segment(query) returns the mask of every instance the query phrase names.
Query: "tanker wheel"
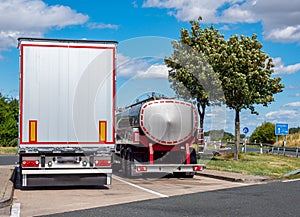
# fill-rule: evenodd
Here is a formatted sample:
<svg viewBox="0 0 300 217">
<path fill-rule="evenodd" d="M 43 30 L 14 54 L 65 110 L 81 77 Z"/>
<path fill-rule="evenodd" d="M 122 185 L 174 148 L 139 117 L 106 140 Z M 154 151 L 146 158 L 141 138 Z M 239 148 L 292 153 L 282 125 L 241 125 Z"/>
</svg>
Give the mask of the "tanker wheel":
<svg viewBox="0 0 300 217">
<path fill-rule="evenodd" d="M 191 149 L 193 150 L 190 152 L 190 163 L 193 164 L 197 164 L 197 155 L 195 149 Z"/>
<path fill-rule="evenodd" d="M 121 154 L 121 167 L 122 175 L 124 175 L 125 177 L 126 173 L 125 175 L 126 165 L 126 158 L 125 160 L 126 155 L 125 151 L 122 151 Z"/>
<path fill-rule="evenodd" d="M 125 160 L 124 164 L 125 168 L 123 169 L 125 169 L 124 173 L 125 177 L 130 178 L 132 177 L 132 167 L 131 167 L 133 163 L 133 159 L 132 154 L 130 149 L 128 150 L 127 151 L 125 156 Z"/>
<path fill-rule="evenodd" d="M 122 171 L 122 160 L 123 160 L 121 156 L 119 156 L 115 153 L 113 153 L 113 165 L 112 163 L 113 172 L 118 173 Z"/>
</svg>

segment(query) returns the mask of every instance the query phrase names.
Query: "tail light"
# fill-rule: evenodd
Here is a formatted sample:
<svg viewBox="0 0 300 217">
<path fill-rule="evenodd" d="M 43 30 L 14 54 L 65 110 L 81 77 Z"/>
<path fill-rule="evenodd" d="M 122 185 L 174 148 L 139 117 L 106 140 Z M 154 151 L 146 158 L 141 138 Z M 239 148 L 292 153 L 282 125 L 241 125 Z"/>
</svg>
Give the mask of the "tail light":
<svg viewBox="0 0 300 217">
<path fill-rule="evenodd" d="M 149 169 L 145 166 L 137 166 L 136 169 L 137 172 L 141 172 L 146 171 Z"/>
<path fill-rule="evenodd" d="M 204 167 L 202 166 L 193 166 L 193 171 L 200 171 L 204 170 Z"/>
<path fill-rule="evenodd" d="M 38 160 L 23 160 L 22 162 L 22 166 L 23 168 L 27 168 L 31 167 L 35 168 L 39 167 L 40 163 Z"/>
<path fill-rule="evenodd" d="M 110 167 L 111 165 L 111 160 L 95 160 L 95 166 L 96 166 L 103 167 L 101 166 Z"/>
</svg>

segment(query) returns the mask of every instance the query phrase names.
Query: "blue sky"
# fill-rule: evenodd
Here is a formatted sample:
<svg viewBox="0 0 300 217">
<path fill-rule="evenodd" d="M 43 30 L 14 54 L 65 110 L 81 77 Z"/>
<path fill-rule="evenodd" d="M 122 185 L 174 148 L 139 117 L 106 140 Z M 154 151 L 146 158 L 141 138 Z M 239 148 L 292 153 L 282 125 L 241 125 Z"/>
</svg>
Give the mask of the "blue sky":
<svg viewBox="0 0 300 217">
<path fill-rule="evenodd" d="M 163 64 L 163 58 L 171 54 L 172 50 L 170 42 L 179 38 L 181 28 L 190 28 L 189 20 L 202 16 L 204 26 L 212 24 L 222 32 L 227 38 L 235 34 L 251 36 L 255 32 L 263 45 L 263 50 L 272 57 L 276 65 L 273 76 L 281 76 L 285 88 L 283 92 L 276 95 L 275 100 L 269 107 L 256 106 L 260 116 L 251 115 L 249 111 L 243 111 L 241 115 L 241 127 L 247 127 L 251 130 L 248 135 L 259 125 L 264 121 L 288 123 L 290 127 L 300 127 L 300 11 L 300 5 L 298 0 L 293 0 L 286 2 L 279 0 L 138 0 L 107 1 L 91 0 L 0 0 L 0 92 L 13 97 L 17 97 L 19 88 L 19 64 L 17 42 L 17 37 L 34 37 L 99 40 L 115 40 L 119 42 L 118 55 L 118 76 L 117 81 L 118 93 L 118 106 L 124 106 L 145 92 L 154 90 L 169 95 L 173 95 L 167 79 L 167 69 Z M 225 108 L 209 108 L 205 128 L 205 130 L 218 129 L 234 132 L 234 113 Z"/>
</svg>

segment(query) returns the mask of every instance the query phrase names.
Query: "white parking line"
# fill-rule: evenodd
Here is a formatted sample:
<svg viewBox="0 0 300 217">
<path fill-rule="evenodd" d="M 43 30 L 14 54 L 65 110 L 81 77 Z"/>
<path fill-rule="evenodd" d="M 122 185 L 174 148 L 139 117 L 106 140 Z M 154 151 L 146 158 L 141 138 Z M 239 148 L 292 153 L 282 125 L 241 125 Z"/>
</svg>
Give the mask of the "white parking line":
<svg viewBox="0 0 300 217">
<path fill-rule="evenodd" d="M 17 204 L 13 204 L 11 208 L 11 213 L 10 217 L 20 217 L 20 208 L 21 204 L 19 203 L 15 203 Z"/>
<path fill-rule="evenodd" d="M 294 179 L 282 181 L 282 182 L 286 183 L 289 182 L 293 182 L 300 181 L 300 177 L 299 179 Z"/>
<path fill-rule="evenodd" d="M 122 182 L 131 186 L 147 192 L 158 196 L 164 198 L 170 197 L 168 195 L 160 194 L 162 193 L 156 192 L 154 191 L 140 186 L 129 182 L 124 180 L 124 179 L 121 178 L 116 176 L 115 174 L 113 177 L 113 179 L 119 180 L 118 181 Z"/>
</svg>

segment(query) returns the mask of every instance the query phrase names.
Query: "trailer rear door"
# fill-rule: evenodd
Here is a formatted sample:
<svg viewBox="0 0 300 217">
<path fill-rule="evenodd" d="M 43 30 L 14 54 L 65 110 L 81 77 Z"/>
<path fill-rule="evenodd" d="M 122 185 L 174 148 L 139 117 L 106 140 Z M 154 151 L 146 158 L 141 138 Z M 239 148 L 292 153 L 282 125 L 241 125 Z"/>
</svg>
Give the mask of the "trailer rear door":
<svg viewBox="0 0 300 217">
<path fill-rule="evenodd" d="M 21 62 L 20 74 L 20 147 L 33 146 L 41 147 L 58 146 L 98 146 L 102 144 L 114 144 L 114 106 L 115 84 L 115 66 L 116 42 L 90 41 L 19 39 L 20 47 L 20 64 Z"/>
</svg>

